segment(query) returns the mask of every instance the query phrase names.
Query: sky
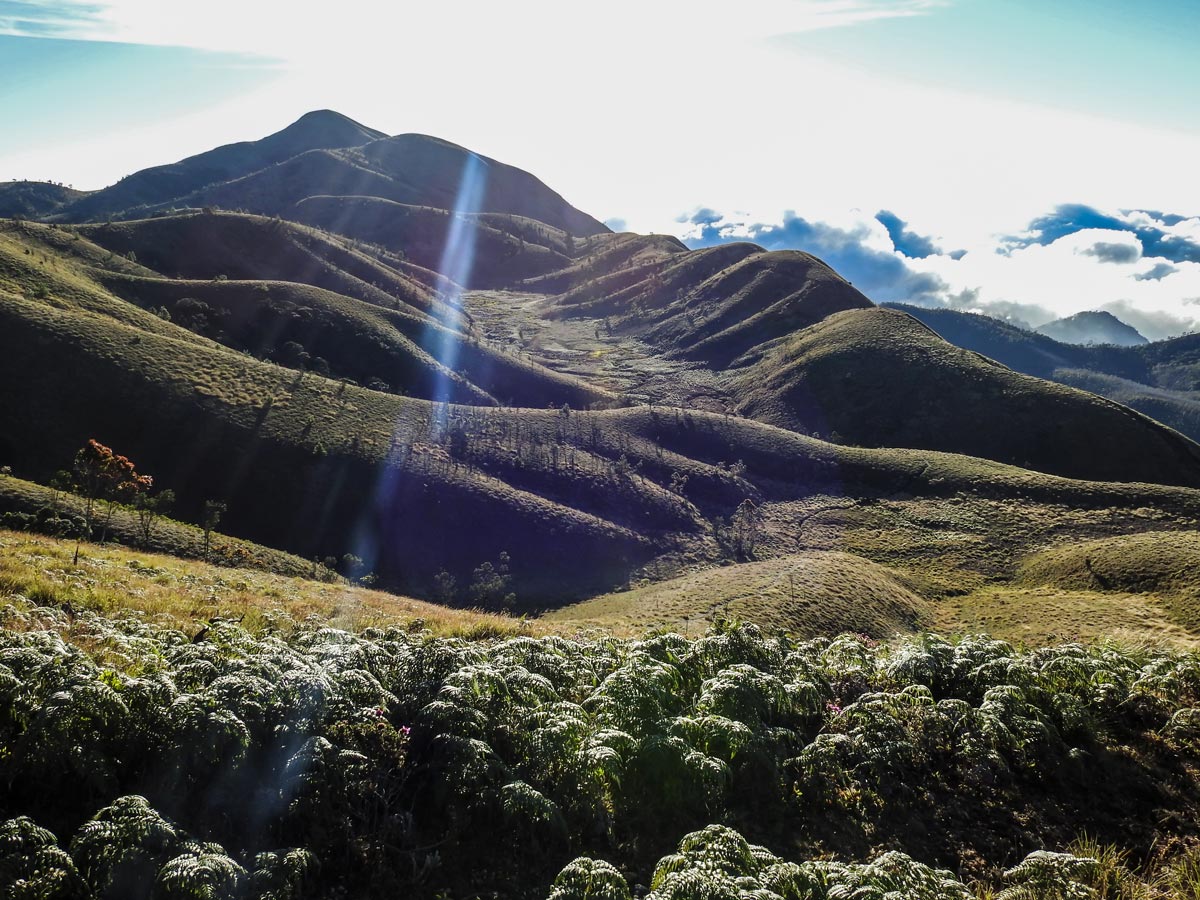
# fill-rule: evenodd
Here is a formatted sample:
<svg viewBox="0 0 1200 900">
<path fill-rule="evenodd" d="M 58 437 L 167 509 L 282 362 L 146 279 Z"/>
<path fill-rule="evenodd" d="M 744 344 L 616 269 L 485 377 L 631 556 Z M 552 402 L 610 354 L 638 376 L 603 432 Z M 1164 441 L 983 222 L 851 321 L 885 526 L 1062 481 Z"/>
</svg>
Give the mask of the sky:
<svg viewBox="0 0 1200 900">
<path fill-rule="evenodd" d="M 1033 325 L 1086 309 L 1109 309 L 1154 339 L 1200 327 L 1200 4 L 1193 0 L 924 0 L 615 0 L 585 5 L 558 0 L 294 3 L 250 0 L 0 0 L 0 179 L 55 180 L 92 190 L 141 168 L 276 131 L 311 109 L 332 108 L 381 131 L 431 133 L 531 171 L 579 207 L 623 229 L 674 233 L 693 246 L 750 238 L 772 249 L 796 247 L 822 256 L 871 297 L 983 311 Z"/>
</svg>

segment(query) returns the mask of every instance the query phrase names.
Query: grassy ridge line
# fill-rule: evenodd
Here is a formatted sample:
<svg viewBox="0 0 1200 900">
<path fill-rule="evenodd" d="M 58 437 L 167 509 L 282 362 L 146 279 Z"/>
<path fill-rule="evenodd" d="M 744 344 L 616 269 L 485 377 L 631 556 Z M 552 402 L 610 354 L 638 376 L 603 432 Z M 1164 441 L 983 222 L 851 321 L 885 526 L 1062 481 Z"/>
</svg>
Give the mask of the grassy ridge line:
<svg viewBox="0 0 1200 900">
<path fill-rule="evenodd" d="M 399 625 L 430 629 L 434 634 L 475 639 L 541 631 L 535 624 L 501 615 L 444 606 L 346 584 L 340 579 L 330 582 L 307 579 L 307 563 L 264 548 L 240 566 L 233 567 L 180 558 L 171 544 L 161 543 L 158 549 L 171 550 L 171 555 L 110 545 L 86 545 L 78 565 L 72 564 L 74 542 L 0 529 L 0 605 L 22 599 L 36 605 L 91 611 L 113 619 L 131 614 L 191 633 L 217 617 L 240 622 L 251 633 L 314 619 L 328 626 L 358 632 L 368 628 Z M 164 523 L 164 531 L 181 532 L 178 523 Z"/>
<path fill-rule="evenodd" d="M 444 252 L 452 229 L 460 228 L 466 231 L 474 256 L 468 287 L 497 287 L 556 271 L 571 264 L 570 257 L 561 251 L 537 242 L 560 243 L 531 231 L 529 219 L 511 219 L 497 214 L 477 215 L 456 214 L 440 208 L 410 205 L 370 196 L 334 196 L 323 194 L 304 198 L 283 212 L 289 219 L 402 253 L 419 266 L 436 270 L 442 268 Z"/>
<path fill-rule="evenodd" d="M 29 296 L 45 293 L 50 302 L 96 311 L 154 333 L 202 341 L 136 306 L 154 309 L 186 297 L 196 297 L 230 313 L 228 325 L 239 324 L 242 330 L 229 336 L 245 349 L 267 349 L 288 339 L 287 329 L 298 329 L 309 343 L 324 336 L 330 361 L 346 358 L 342 373 L 363 381 L 370 375 L 419 396 L 431 397 L 449 387 L 451 400 L 491 403 L 513 401 L 530 406 L 612 404 L 616 398 L 583 382 L 483 345 L 470 335 L 454 331 L 412 306 L 377 291 L 386 302 L 339 294 L 308 283 L 259 281 L 241 282 L 160 278 L 158 272 L 122 258 L 65 228 L 10 222 L 0 242 L 0 288 L 7 275 L 9 288 Z M 174 239 L 176 249 L 203 247 L 207 232 L 214 231 L 224 247 L 248 224 L 256 235 L 293 227 L 286 222 L 229 215 L 181 217 L 204 224 L 205 233 Z M 167 233 L 179 218 L 98 227 L 94 233 L 111 237 L 111 228 L 128 237 L 155 238 L 160 222 Z M 311 269 L 281 266 L 273 253 L 263 254 L 273 264 L 248 268 L 284 272 L 314 282 L 340 284 L 337 278 L 313 276 Z M 435 353 L 452 356 L 459 371 L 450 371 L 431 356 Z M 156 254 L 135 240 L 143 258 Z M 362 368 L 373 363 L 377 372 Z M 306 317 L 298 326 L 296 316 Z"/>
<path fill-rule="evenodd" d="M 204 554 L 203 530 L 195 525 L 164 517 L 157 519 L 152 525 L 149 545 L 145 543 L 137 512 L 130 507 L 117 506 L 107 527 L 108 536 L 116 543 L 150 552 L 200 560 Z M 213 531 L 210 540 L 210 560 L 221 565 L 235 565 L 293 577 L 307 577 L 314 571 L 312 562 L 289 553 Z M 54 509 L 61 515 L 83 518 L 84 501 L 77 496 L 13 476 L 0 477 L 0 513 L 12 512 L 30 516 L 44 509 Z M 97 535 L 106 512 L 97 514 Z"/>
<path fill-rule="evenodd" d="M 28 230 L 42 227 L 26 223 L 0 222 L 0 292 L 37 299 L 62 310 L 75 310 L 102 315 L 145 332 L 202 345 L 212 345 L 209 340 L 164 321 L 157 316 L 132 304 L 122 302 L 96 282 L 89 265 L 113 265 L 121 274 L 131 277 L 157 275 L 153 271 L 118 258 L 106 262 L 107 251 L 82 239 L 73 243 L 68 233 L 47 228 L 39 233 Z M 40 240 L 53 235 L 54 240 Z"/>
<path fill-rule="evenodd" d="M 1062 343 L 1044 335 L 1024 330 L 982 314 L 945 309 L 931 309 L 900 304 L 886 304 L 920 319 L 952 343 L 982 353 L 1016 370 L 1046 378 L 1052 377 L 1056 369 L 1077 369 L 1104 374 L 1150 386 L 1187 393 L 1200 386 L 1200 335 L 1191 334 L 1131 347 L 1117 347 L 1109 345 L 1083 346 Z"/>
<path fill-rule="evenodd" d="M 177 197 L 156 207 L 179 206 L 237 208 L 270 215 L 288 213 L 294 206 L 311 197 L 360 198 L 412 207 L 446 211 L 454 209 L 465 167 L 474 164 L 482 170 L 483 193 L 477 212 L 494 216 L 509 215 L 538 221 L 581 237 L 608 232 L 604 225 L 567 204 L 564 199 L 530 174 L 431 137 L 408 134 L 376 141 L 359 148 L 311 149 L 261 169 Z"/>
<path fill-rule="evenodd" d="M 55 212 L 64 206 L 86 196 L 87 192 L 48 182 L 26 181 L 12 181 L 0 183 L 0 217 L 36 217 L 45 216 Z"/>
<path fill-rule="evenodd" d="M 434 285 L 426 284 L 364 252 L 345 246 L 341 240 L 294 222 L 244 214 L 215 212 L 187 214 L 101 225 L 79 226 L 78 231 L 90 240 L 120 255 L 134 253 L 139 262 L 165 276 L 199 279 L 221 276 L 234 280 L 298 281 L 388 309 L 405 310 L 445 322 L 454 320 L 454 312 L 437 297 Z"/>
<path fill-rule="evenodd" d="M 1047 336 L 1018 328 L 982 314 L 942 309 L 929 309 L 901 304 L 885 304 L 918 318 L 956 346 L 983 354 L 1015 370 L 1096 393 L 1142 412 L 1195 440 L 1200 440 L 1200 399 L 1195 392 L 1200 383 L 1200 365 L 1197 361 L 1200 336 L 1188 335 L 1134 347 L 1084 346 L 1061 343 Z"/>
<path fill-rule="evenodd" d="M 310 149 L 360 145 L 385 135 L 328 109 L 308 113 L 284 129 L 259 140 L 230 143 L 176 162 L 141 170 L 102 190 L 94 192 L 69 208 L 64 216 L 76 219 L 93 219 L 135 212 L 140 209 L 165 204 L 210 184 L 223 182 L 273 165 Z"/>
<path fill-rule="evenodd" d="M 402 392 L 427 399 L 438 397 L 462 404 L 491 405 L 514 401 L 526 406 L 569 405 L 578 410 L 596 404 L 615 405 L 619 400 L 608 392 L 482 344 L 475 337 L 406 311 L 385 309 L 318 288 L 291 282 L 265 281 L 203 281 L 103 275 L 100 281 L 117 295 L 143 307 L 170 306 L 185 298 L 197 298 L 226 313 L 219 325 L 221 343 L 259 355 L 274 353 L 287 341 L 299 342 L 311 356 L 326 359 L 334 376 L 345 376 L 362 383 L 375 376 Z M 438 361 L 437 354 L 454 359 L 454 370 Z"/>
</svg>

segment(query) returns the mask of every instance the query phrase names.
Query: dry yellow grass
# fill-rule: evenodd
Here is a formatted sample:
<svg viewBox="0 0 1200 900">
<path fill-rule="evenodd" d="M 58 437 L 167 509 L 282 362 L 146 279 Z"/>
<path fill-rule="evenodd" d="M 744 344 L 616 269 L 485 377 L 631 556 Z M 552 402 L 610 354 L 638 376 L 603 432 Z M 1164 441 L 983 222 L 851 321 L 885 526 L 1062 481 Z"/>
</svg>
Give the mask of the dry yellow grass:
<svg viewBox="0 0 1200 900">
<path fill-rule="evenodd" d="M 253 631 L 272 621 L 315 617 L 328 625 L 356 631 L 375 626 L 411 625 L 420 619 L 435 634 L 475 637 L 501 636 L 535 630 L 530 623 L 506 616 L 451 608 L 342 583 L 328 583 L 246 569 L 225 568 L 196 561 L 108 546 L 85 545 L 78 565 L 72 565 L 73 543 L 36 535 L 0 530 L 0 603 L 28 601 L 40 605 L 95 611 L 107 615 L 133 611 L 151 621 L 186 629 L 196 629 L 214 617 L 242 619 L 244 626 Z"/>
<path fill-rule="evenodd" d="M 1090 591 L 1109 596 L 1125 593 L 1143 595 L 1163 609 L 1173 622 L 1193 632 L 1200 631 L 1200 532 L 1173 530 L 1124 535 L 1088 541 L 1075 541 L 1048 549 L 1027 558 L 1017 574 L 1017 581 L 1027 585 L 1044 585 L 1062 589 Z"/>
<path fill-rule="evenodd" d="M 1111 641 L 1128 646 L 1146 646 L 1190 649 L 1200 646 L 1200 637 L 1180 625 L 1167 608 L 1151 595 L 1127 593 L 1105 593 L 1082 590 L 1065 590 L 1049 586 L 1023 587 L 1001 585 L 982 589 L 960 597 L 946 599 L 937 604 L 934 623 L 937 630 L 949 634 L 985 633 L 1028 646 L 1048 645 L 1068 641 L 1088 644 Z"/>
<path fill-rule="evenodd" d="M 881 637 L 916 630 L 929 620 L 929 607 L 902 575 L 888 568 L 843 552 L 807 552 L 770 560 L 710 569 L 577 603 L 546 615 L 542 621 L 558 626 L 597 627 L 633 635 L 655 628 L 701 631 L 718 618 L 729 617 L 805 636 L 853 631 Z"/>
</svg>

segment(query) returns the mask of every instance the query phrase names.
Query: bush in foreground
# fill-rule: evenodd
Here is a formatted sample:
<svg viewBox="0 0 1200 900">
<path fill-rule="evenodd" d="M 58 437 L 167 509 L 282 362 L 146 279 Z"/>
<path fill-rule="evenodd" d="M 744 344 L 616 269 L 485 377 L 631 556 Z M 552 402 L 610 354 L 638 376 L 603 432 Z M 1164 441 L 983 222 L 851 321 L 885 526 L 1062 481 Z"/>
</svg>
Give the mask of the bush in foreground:
<svg viewBox="0 0 1200 900">
<path fill-rule="evenodd" d="M 0 786 L 0 894 L 35 897 L 266 897 L 411 895 L 623 898 L 648 891 L 658 900 L 689 898 L 956 898 L 970 896 L 960 877 L 989 883 L 1002 896 L 1117 896 L 1096 879 L 1114 866 L 1038 851 L 1064 848 L 1085 832 L 1142 860 L 1154 845 L 1185 847 L 1199 835 L 1200 656 L 1075 645 L 1025 650 L 982 637 L 951 643 L 930 636 L 887 647 L 856 636 L 800 642 L 729 624 L 695 640 L 664 633 L 633 641 L 594 636 L 465 641 L 395 627 L 354 634 L 316 625 L 275 626 L 257 634 L 220 620 L 194 636 L 138 621 L 19 604 L 6 607 L 0 639 Z M 1125 882 L 1171 876 L 1184 885 L 1189 857 L 1181 856 Z"/>
</svg>

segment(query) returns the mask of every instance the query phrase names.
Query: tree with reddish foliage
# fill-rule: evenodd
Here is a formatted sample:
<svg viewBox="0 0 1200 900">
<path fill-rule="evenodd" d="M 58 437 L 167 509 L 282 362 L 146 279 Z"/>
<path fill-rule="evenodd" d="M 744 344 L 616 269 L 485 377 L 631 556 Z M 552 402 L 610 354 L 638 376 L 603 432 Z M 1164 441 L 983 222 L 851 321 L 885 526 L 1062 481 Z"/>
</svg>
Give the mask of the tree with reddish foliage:
<svg viewBox="0 0 1200 900">
<path fill-rule="evenodd" d="M 85 527 L 77 542 L 73 564 L 77 564 L 83 536 L 91 537 L 97 503 L 107 504 L 102 537 L 103 541 L 116 504 L 131 501 L 151 488 L 153 481 L 151 476 L 138 474 L 133 463 L 126 457 L 116 454 L 108 447 L 91 438 L 75 455 L 71 474 L 74 489 L 83 498 Z"/>
</svg>

